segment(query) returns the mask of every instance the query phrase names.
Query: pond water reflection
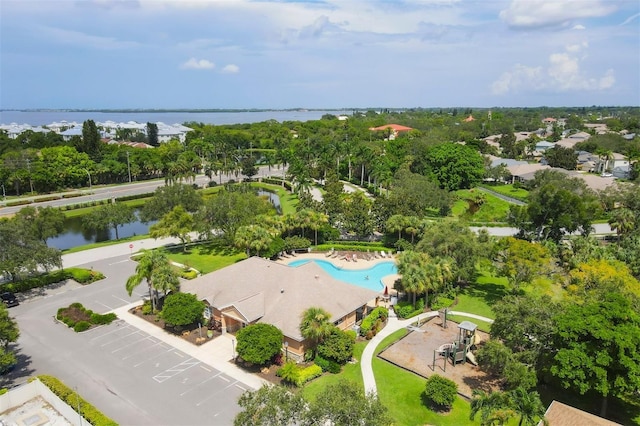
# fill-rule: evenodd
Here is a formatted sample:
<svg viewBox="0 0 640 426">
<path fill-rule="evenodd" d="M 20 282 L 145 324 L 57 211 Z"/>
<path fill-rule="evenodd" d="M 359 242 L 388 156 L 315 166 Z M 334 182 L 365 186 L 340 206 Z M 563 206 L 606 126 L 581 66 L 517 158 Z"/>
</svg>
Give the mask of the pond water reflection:
<svg viewBox="0 0 640 426">
<path fill-rule="evenodd" d="M 48 246 L 64 250 L 92 243 L 113 240 L 116 238 L 114 229 L 90 230 L 85 230 L 82 226 L 82 216 L 73 217 L 67 218 L 64 223 L 65 229 L 61 235 L 47 240 Z M 120 226 L 118 232 L 120 238 L 148 234 L 150 226 L 158 221 L 153 221 L 146 223 L 138 220 L 139 208 L 135 212 L 137 218 L 134 222 Z M 280 200 L 277 194 L 266 191 L 260 190 L 257 195 L 268 197 L 269 201 L 276 209 L 281 214 L 281 209 Z"/>
</svg>

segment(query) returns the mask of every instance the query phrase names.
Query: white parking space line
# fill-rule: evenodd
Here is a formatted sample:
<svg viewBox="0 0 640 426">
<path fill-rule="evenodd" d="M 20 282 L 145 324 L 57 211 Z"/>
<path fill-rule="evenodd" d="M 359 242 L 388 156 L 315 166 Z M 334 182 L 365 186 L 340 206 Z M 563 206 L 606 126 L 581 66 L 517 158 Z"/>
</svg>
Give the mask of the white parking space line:
<svg viewBox="0 0 640 426">
<path fill-rule="evenodd" d="M 114 309 L 113 307 L 112 309 L 112 307 L 101 302 L 96 300 L 97 301 L 93 301 L 96 303 L 105 307 L 110 311 Z"/>
<path fill-rule="evenodd" d="M 116 262 L 108 264 L 108 266 L 117 265 L 115 264 L 125 263 L 130 261 L 130 259 L 126 259 Z"/>
<path fill-rule="evenodd" d="M 113 323 L 114 324 L 120 328 L 117 328 L 109 331 L 100 335 L 94 337 L 89 340 L 92 341 L 100 339 L 114 333 L 121 332 L 119 331 L 125 330 L 130 327 L 129 325 L 122 320 L 119 320 Z"/>
<path fill-rule="evenodd" d="M 239 382 L 235 381 L 234 382 L 230 384 L 224 388 L 218 390 L 218 392 L 213 393 L 209 394 L 206 398 L 196 403 L 196 406 L 200 406 L 209 400 L 213 398 L 217 397 L 217 393 L 224 392 L 225 390 L 235 386 Z"/>
<path fill-rule="evenodd" d="M 138 344 L 146 340 L 151 340 L 151 337 L 147 335 L 147 336 L 141 338 L 135 341 L 120 347 L 119 348 L 112 351 L 111 352 L 111 353 L 115 353 L 134 345 Z"/>
<path fill-rule="evenodd" d="M 198 384 L 193 385 L 191 388 L 181 393 L 180 396 L 183 396 L 188 393 L 192 391 L 197 389 L 200 386 L 205 384 L 214 379 L 218 378 L 223 373 L 221 372 L 209 377 L 203 381 Z"/>
<path fill-rule="evenodd" d="M 133 352 L 126 356 L 122 358 L 121 359 L 121 360 L 125 360 L 131 358 L 135 356 L 143 353 L 148 350 L 153 349 L 159 346 L 159 347 L 163 347 L 166 349 L 171 349 L 173 348 L 169 346 L 165 346 L 162 341 L 155 341 L 153 345 L 142 348 L 142 350 L 135 352 Z M 152 342 L 154 341 L 151 337 L 150 341 Z"/>
<path fill-rule="evenodd" d="M 155 375 L 152 379 L 156 380 L 159 384 L 201 363 L 198 360 L 193 358 L 189 358 L 189 359 L 170 368 L 161 373 Z"/>
<path fill-rule="evenodd" d="M 136 330 L 124 336 L 119 337 L 116 339 L 111 340 L 108 342 L 101 345 L 101 347 L 104 347 L 116 342 L 120 340 L 122 340 L 130 336 L 138 334 L 143 334 L 138 330 Z"/>
<path fill-rule="evenodd" d="M 117 296 L 113 295 L 111 296 L 118 300 L 124 302 L 125 304 L 129 304 L 131 302 L 129 301 L 128 301 Z"/>
<path fill-rule="evenodd" d="M 175 350 L 173 349 L 175 348 L 171 347 L 164 352 L 148 358 L 134 365 L 134 367 L 137 367 L 143 364 L 148 361 L 150 361 L 154 359 L 165 355 Z"/>
<path fill-rule="evenodd" d="M 238 384 L 235 384 L 235 386 L 243 391 L 243 392 L 247 390 L 246 389 Z"/>
<path fill-rule="evenodd" d="M 206 367 L 201 365 L 200 368 L 204 369 L 206 371 L 210 372 L 213 370 L 211 370 Z"/>
</svg>

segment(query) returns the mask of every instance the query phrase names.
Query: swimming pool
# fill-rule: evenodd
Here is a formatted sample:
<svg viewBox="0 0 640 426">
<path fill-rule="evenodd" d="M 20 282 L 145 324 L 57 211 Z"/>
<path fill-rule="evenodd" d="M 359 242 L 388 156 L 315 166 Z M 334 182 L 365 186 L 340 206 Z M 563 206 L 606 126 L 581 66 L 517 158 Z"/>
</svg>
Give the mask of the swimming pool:
<svg viewBox="0 0 640 426">
<path fill-rule="evenodd" d="M 327 272 L 334 278 L 341 281 L 369 289 L 375 291 L 381 291 L 385 288 L 382 279 L 384 277 L 393 274 L 397 274 L 397 268 L 394 262 L 381 262 L 367 269 L 360 269 L 356 270 L 350 269 L 341 269 L 329 261 L 313 259 L 307 260 L 295 260 L 287 265 L 295 267 L 310 262 L 316 262 L 321 268 Z"/>
</svg>

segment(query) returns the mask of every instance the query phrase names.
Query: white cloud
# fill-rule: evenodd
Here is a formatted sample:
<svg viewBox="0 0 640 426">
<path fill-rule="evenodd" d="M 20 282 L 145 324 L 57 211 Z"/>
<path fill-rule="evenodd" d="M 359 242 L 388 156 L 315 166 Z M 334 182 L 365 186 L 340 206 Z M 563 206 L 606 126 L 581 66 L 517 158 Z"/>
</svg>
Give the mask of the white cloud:
<svg viewBox="0 0 640 426">
<path fill-rule="evenodd" d="M 215 68 L 215 64 L 205 59 L 198 60 L 194 58 L 190 58 L 189 60 L 184 63 L 180 66 L 181 69 L 198 70 L 202 70 L 211 69 Z"/>
<path fill-rule="evenodd" d="M 584 49 L 588 48 L 588 43 L 586 42 L 581 42 L 583 43 L 578 43 L 570 45 L 565 46 L 566 51 L 572 53 L 577 53 L 583 50 Z"/>
<path fill-rule="evenodd" d="M 623 22 L 619 25 L 622 26 L 626 25 L 635 19 L 640 17 L 640 13 L 636 13 L 628 18 Z"/>
<path fill-rule="evenodd" d="M 571 28 L 574 30 L 585 30 L 586 28 L 586 27 L 580 24 L 578 24 L 574 26 Z"/>
<path fill-rule="evenodd" d="M 513 0 L 508 8 L 501 11 L 499 15 L 501 19 L 513 28 L 517 28 L 532 29 L 553 26 L 564 26 L 569 25 L 572 20 L 583 18 L 603 17 L 611 13 L 616 10 L 615 5 L 599 0 Z"/>
<path fill-rule="evenodd" d="M 114 50 L 139 47 L 141 44 L 137 42 L 119 40 L 114 37 L 105 37 L 88 34 L 78 31 L 69 30 L 65 29 L 45 26 L 38 27 L 38 29 L 46 39 L 63 44 L 73 45 L 101 50 Z"/>
<path fill-rule="evenodd" d="M 229 64 L 225 66 L 221 69 L 222 74 L 223 73 L 230 74 L 235 74 L 239 72 L 241 70 L 240 69 L 237 65 L 233 64 Z"/>
<path fill-rule="evenodd" d="M 491 88 L 493 94 L 501 95 L 511 92 L 518 91 L 523 87 L 532 85 L 535 90 L 541 87 L 543 72 L 542 67 L 530 67 L 520 64 L 516 64 L 511 71 L 508 71 L 502 74 L 499 79 L 492 83 Z"/>
<path fill-rule="evenodd" d="M 613 69 L 608 69 L 602 77 L 590 77 L 581 68 L 581 64 L 585 57 L 576 56 L 588 47 L 587 42 L 580 44 L 567 46 L 565 52 L 553 53 L 548 57 L 548 63 L 546 67 L 541 66 L 533 67 L 517 64 L 510 70 L 503 73 L 491 86 L 492 93 L 496 95 L 504 95 L 510 93 L 538 91 L 596 91 L 609 89 L 614 86 L 616 80 Z"/>
</svg>

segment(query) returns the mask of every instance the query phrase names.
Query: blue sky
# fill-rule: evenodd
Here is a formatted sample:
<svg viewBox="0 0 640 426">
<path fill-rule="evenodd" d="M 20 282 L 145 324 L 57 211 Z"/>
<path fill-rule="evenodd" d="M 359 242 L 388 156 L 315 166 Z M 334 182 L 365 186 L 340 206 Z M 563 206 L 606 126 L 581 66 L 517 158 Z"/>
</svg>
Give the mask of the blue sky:
<svg viewBox="0 0 640 426">
<path fill-rule="evenodd" d="M 640 105 L 640 3 L 636 0 L 392 0 L 260 1 L 238 0 L 129 0 L 0 0 L 0 108 L 245 108 L 440 107 Z"/>
</svg>

